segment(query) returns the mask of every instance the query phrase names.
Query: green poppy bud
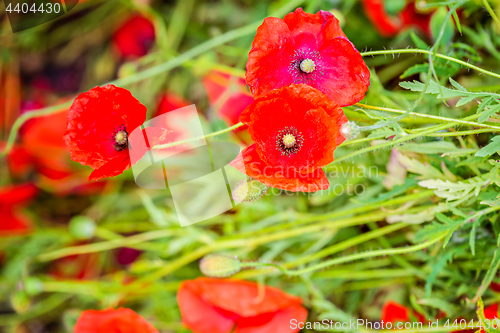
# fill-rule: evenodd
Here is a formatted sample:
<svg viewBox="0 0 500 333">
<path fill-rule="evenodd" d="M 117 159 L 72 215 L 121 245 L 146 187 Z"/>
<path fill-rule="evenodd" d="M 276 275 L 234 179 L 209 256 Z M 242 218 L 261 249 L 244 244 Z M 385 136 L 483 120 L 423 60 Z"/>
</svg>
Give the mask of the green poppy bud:
<svg viewBox="0 0 500 333">
<path fill-rule="evenodd" d="M 236 273 L 240 271 L 241 267 L 241 263 L 237 257 L 232 257 L 224 255 L 218 254 L 210 254 L 201 259 L 200 264 L 200 269 L 203 274 L 209 277 L 220 278 L 224 278 L 229 277 Z"/>
<path fill-rule="evenodd" d="M 254 201 L 265 195 L 269 187 L 261 183 L 256 180 L 251 179 L 240 183 L 235 188 L 232 193 L 234 200 L 238 202 L 247 201 Z"/>
<path fill-rule="evenodd" d="M 72 236 L 77 239 L 83 240 L 84 239 L 88 239 L 93 237 L 95 232 L 96 226 L 95 222 L 89 217 L 85 216 L 77 216 L 72 218 L 69 224 L 69 231 Z"/>
<path fill-rule="evenodd" d="M 39 279 L 35 277 L 28 277 L 24 282 L 24 289 L 27 294 L 27 295 L 34 296 L 40 294 L 44 289 L 43 282 Z"/>
<path fill-rule="evenodd" d="M 343 124 L 341 128 L 341 133 L 347 140 L 351 140 L 356 138 L 360 133 L 360 127 L 354 122 L 350 121 L 348 122 Z"/>
<path fill-rule="evenodd" d="M 31 305 L 31 301 L 29 296 L 28 296 L 26 292 L 20 290 L 16 290 L 10 297 L 10 302 L 12 307 L 17 313 L 21 314 L 26 313 L 29 309 Z"/>
</svg>

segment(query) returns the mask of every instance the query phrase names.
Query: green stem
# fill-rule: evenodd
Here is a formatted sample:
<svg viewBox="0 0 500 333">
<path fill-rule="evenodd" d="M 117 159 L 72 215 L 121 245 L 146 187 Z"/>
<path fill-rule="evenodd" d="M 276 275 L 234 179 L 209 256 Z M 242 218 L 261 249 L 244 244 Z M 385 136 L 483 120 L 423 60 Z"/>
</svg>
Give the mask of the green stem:
<svg viewBox="0 0 500 333">
<path fill-rule="evenodd" d="M 282 265 L 280 266 L 284 268 L 290 268 L 329 256 L 351 247 L 382 236 L 386 234 L 394 232 L 407 226 L 407 224 L 399 223 L 398 224 L 390 225 L 384 227 L 373 231 L 367 232 L 336 244 L 315 253 L 300 258 Z M 236 278 L 246 278 L 258 276 L 271 273 L 267 270 L 254 270 L 250 271 L 245 271 L 237 274 Z"/>
<path fill-rule="evenodd" d="M 488 11 L 492 18 L 498 26 L 499 29 L 500 27 L 500 21 L 499 19 L 492 8 L 487 0 L 483 0 L 483 4 L 484 4 L 487 10 Z"/>
<path fill-rule="evenodd" d="M 340 157 L 333 162 L 329 164 L 329 166 L 333 165 L 341 161 L 346 160 L 367 152 L 396 145 L 419 137 L 452 127 L 461 124 L 455 120 L 454 122 L 438 126 L 434 126 L 430 128 L 417 133 L 408 135 L 396 140 L 386 142 L 378 145 L 367 147 Z M 470 120 L 475 119 L 480 115 L 473 115 L 462 119 Z"/>
<path fill-rule="evenodd" d="M 370 222 L 378 221 L 392 215 L 398 214 L 398 212 L 383 212 L 382 211 L 354 217 L 343 220 L 338 220 L 333 223 L 329 221 L 321 223 L 306 226 L 299 228 L 288 230 L 273 234 L 266 234 L 262 236 L 249 237 L 241 239 L 222 241 L 200 248 L 176 260 L 172 261 L 164 267 L 153 273 L 138 280 L 137 283 L 149 282 L 156 281 L 189 263 L 200 258 L 209 253 L 231 248 L 254 247 L 284 239 L 301 236 L 305 234 L 320 232 L 331 229 L 338 229 L 356 225 L 364 224 Z M 427 207 L 417 207 L 418 212 L 429 208 Z"/>
<path fill-rule="evenodd" d="M 445 237 L 448 233 L 443 233 L 443 234 L 431 240 L 420 244 L 402 248 L 385 249 L 354 254 L 329 260 L 298 270 L 289 270 L 278 264 L 252 262 L 254 263 L 243 263 L 241 267 L 272 267 L 276 268 L 286 275 L 291 276 L 296 276 L 317 271 L 326 267 L 335 265 L 350 261 L 380 256 L 401 254 L 414 252 L 425 248 L 436 243 Z"/>
<path fill-rule="evenodd" d="M 448 60 L 462 65 L 470 68 L 487 75 L 500 79 L 500 74 L 495 73 L 481 68 L 473 65 L 461 60 L 452 57 L 437 53 L 432 54 L 436 57 Z M 362 52 L 361 55 L 364 56 L 368 56 L 390 54 L 403 53 L 407 54 L 410 53 L 431 54 L 431 51 L 418 49 L 397 49 L 395 50 L 385 50 Z"/>
<path fill-rule="evenodd" d="M 457 119 L 444 117 L 425 114 L 418 113 L 414 112 L 407 113 L 412 116 L 424 118 L 433 119 L 445 122 L 453 122 L 476 127 L 481 127 L 494 129 L 500 131 L 500 127 L 498 126 L 489 125 L 481 123 L 473 122 Z M 403 114 L 407 112 L 406 111 L 388 108 L 368 105 L 363 104 L 359 103 L 354 104 L 362 108 L 375 110 L 391 112 Z"/>
<path fill-rule="evenodd" d="M 153 146 L 153 149 L 162 149 L 171 147 L 185 143 L 191 142 L 194 141 L 201 140 L 227 133 L 244 125 L 244 124 L 240 122 L 240 123 L 237 124 L 227 128 L 207 135 L 189 139 L 185 140 L 178 141 L 166 144 Z"/>
<path fill-rule="evenodd" d="M 49 261 L 68 256 L 104 251 L 133 245 L 148 241 L 172 236 L 176 234 L 175 230 L 168 229 L 164 230 L 157 230 L 136 235 L 112 240 L 79 246 L 67 247 L 47 253 L 36 256 L 34 261 L 42 262 Z"/>
<path fill-rule="evenodd" d="M 428 137 L 452 137 L 457 136 L 474 135 L 482 133 L 488 133 L 492 132 L 488 129 L 480 129 L 478 130 L 460 131 L 452 132 L 429 134 L 425 135 Z"/>
<path fill-rule="evenodd" d="M 432 190 L 426 190 L 424 191 L 418 192 L 381 202 L 376 202 L 372 204 L 361 204 L 357 207 L 314 216 L 306 216 L 298 221 L 286 223 L 275 226 L 268 227 L 255 232 L 242 232 L 236 236 L 226 238 L 226 240 L 232 239 L 247 238 L 254 237 L 260 234 L 268 234 L 275 231 L 291 229 L 304 224 L 313 222 L 330 221 L 335 221 L 339 218 L 345 216 L 368 212 L 374 210 L 379 210 L 383 207 L 388 207 L 408 202 L 430 197 L 435 192 Z M 294 218 L 287 214 L 283 217 L 286 219 L 290 219 Z"/>
</svg>

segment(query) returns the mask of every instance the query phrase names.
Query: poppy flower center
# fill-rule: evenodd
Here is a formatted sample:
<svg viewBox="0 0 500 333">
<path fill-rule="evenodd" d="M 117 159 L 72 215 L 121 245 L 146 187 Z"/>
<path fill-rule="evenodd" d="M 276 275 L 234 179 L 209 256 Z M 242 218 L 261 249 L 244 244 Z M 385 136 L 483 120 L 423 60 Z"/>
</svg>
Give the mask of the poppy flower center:
<svg viewBox="0 0 500 333">
<path fill-rule="evenodd" d="M 297 131 L 294 127 L 286 127 L 279 132 L 276 138 L 276 149 L 284 156 L 289 156 L 298 152 L 299 152 L 303 144 L 303 137 L 301 133 Z"/>
<path fill-rule="evenodd" d="M 113 145 L 115 150 L 119 151 L 123 150 L 128 147 L 128 133 L 124 125 L 122 125 L 116 129 L 111 140 L 113 141 Z"/>
<path fill-rule="evenodd" d="M 300 63 L 300 70 L 303 72 L 308 73 L 312 73 L 315 69 L 316 67 L 314 61 L 308 58 L 307 58 Z"/>
<path fill-rule="evenodd" d="M 321 54 L 317 51 L 307 48 L 302 48 L 295 51 L 291 62 L 288 68 L 288 72 L 292 77 L 295 84 L 301 83 L 310 84 L 312 83 L 324 75 L 324 71 L 322 69 L 322 63 L 323 65 Z"/>
</svg>

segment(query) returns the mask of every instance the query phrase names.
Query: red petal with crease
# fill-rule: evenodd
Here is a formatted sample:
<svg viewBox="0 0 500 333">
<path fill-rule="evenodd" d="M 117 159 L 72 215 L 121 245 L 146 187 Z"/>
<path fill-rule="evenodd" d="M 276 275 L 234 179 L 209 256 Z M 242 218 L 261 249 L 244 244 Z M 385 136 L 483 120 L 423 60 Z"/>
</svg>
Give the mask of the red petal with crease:
<svg viewBox="0 0 500 333">
<path fill-rule="evenodd" d="M 273 287 L 265 286 L 263 292 L 259 292 L 258 284 L 245 281 L 202 278 L 193 280 L 182 281 L 177 297 L 184 324 L 195 333 L 226 333 L 233 332 L 247 333 L 297 332 L 298 328 L 293 330 L 288 328 L 291 319 L 296 319 L 303 322 L 307 316 L 307 310 L 302 307 L 300 299 Z"/>
<path fill-rule="evenodd" d="M 157 329 L 150 324 L 141 316 L 130 309 L 120 308 L 121 309 L 94 310 L 89 310 L 83 311 L 74 328 L 74 333 L 139 333 L 159 333 Z"/>
<path fill-rule="evenodd" d="M 345 36 L 340 27 L 336 18 L 330 13 L 321 11 L 316 14 L 305 13 L 301 8 L 289 14 L 282 20 L 278 18 L 266 18 L 263 23 L 258 29 L 252 45 L 246 68 L 246 81 L 256 99 L 274 89 L 278 89 L 293 83 L 297 84 L 301 83 L 309 85 L 324 93 L 340 106 L 352 105 L 363 98 L 368 88 L 370 73 L 360 54 Z M 308 69 L 302 69 L 301 65 L 306 59 L 314 65 Z"/>
<path fill-rule="evenodd" d="M 268 186 L 277 188 L 289 191 L 314 192 L 328 189 L 329 183 L 322 169 L 319 168 L 308 174 L 303 174 L 297 171 L 290 170 L 285 172 L 281 169 L 267 165 L 260 157 L 256 151 L 255 145 L 252 145 L 241 152 L 236 159 L 229 164 L 241 172 L 258 181 Z"/>
</svg>

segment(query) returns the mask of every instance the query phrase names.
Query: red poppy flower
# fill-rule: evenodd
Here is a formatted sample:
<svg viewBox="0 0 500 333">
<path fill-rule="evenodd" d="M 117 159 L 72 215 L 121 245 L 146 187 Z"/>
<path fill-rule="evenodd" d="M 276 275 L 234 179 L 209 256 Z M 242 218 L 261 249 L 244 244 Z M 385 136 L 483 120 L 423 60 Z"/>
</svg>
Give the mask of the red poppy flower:
<svg viewBox="0 0 500 333">
<path fill-rule="evenodd" d="M 78 96 L 73 103 L 68 113 L 68 121 L 67 130 L 64 139 L 71 156 L 71 159 L 83 165 L 88 165 L 94 169 L 88 180 L 97 180 L 102 178 L 115 176 L 130 168 L 131 164 L 129 153 L 128 135 L 145 121 L 147 110 L 128 90 L 110 85 L 102 87 L 96 87 Z"/>
<path fill-rule="evenodd" d="M 500 293 L 500 283 L 495 282 L 491 282 L 489 288 L 493 291 L 497 293 Z"/>
<path fill-rule="evenodd" d="M 346 123 L 347 119 L 337 104 L 330 100 L 321 92 L 305 84 L 293 85 L 274 90 L 260 97 L 245 110 L 240 117 L 241 121 L 249 126 L 249 132 L 255 144 L 245 149 L 231 164 L 240 171 L 268 186 L 274 187 L 286 190 L 310 192 L 327 189 L 329 184 L 324 173 L 320 168 L 332 162 L 334 158 L 333 152 L 339 144 L 345 140 L 340 131 L 342 124 Z"/>
<path fill-rule="evenodd" d="M 26 234 L 31 230 L 31 223 L 28 217 L 23 214 L 21 210 L 22 206 L 35 196 L 37 189 L 33 184 L 25 184 L 21 185 L 11 185 L 1 188 L 0 189 L 0 236 L 8 236 Z"/>
<path fill-rule="evenodd" d="M 97 254 L 83 254 L 73 256 L 65 257 L 57 260 L 52 263 L 49 269 L 49 274 L 60 279 L 67 279 L 90 280 L 98 276 L 99 276 L 99 266 L 98 262 L 99 258 Z"/>
<path fill-rule="evenodd" d="M 239 117 L 246 107 L 251 104 L 254 100 L 248 91 L 244 80 L 240 78 L 232 77 L 230 75 L 215 71 L 213 71 L 203 78 L 203 83 L 207 92 L 210 104 L 215 107 L 220 117 L 225 120 L 228 124 L 233 125 L 237 124 L 239 121 Z M 242 126 L 236 130 L 243 130 Z"/>
<path fill-rule="evenodd" d="M 266 18 L 257 31 L 247 63 L 246 81 L 256 99 L 268 91 L 292 84 L 304 83 L 312 86 L 324 93 L 331 99 L 341 106 L 351 105 L 364 98 L 364 94 L 368 88 L 370 73 L 360 54 L 344 34 L 339 25 L 339 21 L 329 12 L 323 11 L 313 14 L 306 13 L 299 7 L 295 12 L 286 15 L 283 20 L 276 18 Z"/>
<path fill-rule="evenodd" d="M 180 108 L 185 107 L 192 104 L 187 101 L 181 96 L 173 92 L 169 91 L 161 95 L 155 116 L 161 115 Z"/>
<path fill-rule="evenodd" d="M 409 310 L 405 306 L 393 301 L 389 301 L 384 304 L 382 311 L 381 320 L 385 322 L 395 323 L 398 322 L 405 322 L 410 321 Z"/>
<path fill-rule="evenodd" d="M 191 108 L 177 111 L 179 109 L 192 105 L 191 103 L 172 91 L 168 91 L 160 97 L 157 109 L 152 120 L 148 121 L 149 125 L 153 127 L 167 128 L 171 132 L 163 138 L 164 143 L 172 143 L 178 141 L 188 140 L 200 136 L 196 129 L 189 125 L 192 123 L 200 120 L 194 118 L 199 116 L 197 112 L 193 113 Z M 195 147 L 194 142 L 188 142 L 182 144 L 156 150 L 157 154 L 166 153 L 165 157 L 175 153 L 185 151 Z M 163 173 L 160 177 L 164 177 Z M 159 117 L 163 115 L 167 116 Z"/>
<path fill-rule="evenodd" d="M 12 152 L 8 157 L 13 160 L 9 164 L 13 173 L 18 175 L 22 174 L 31 167 L 43 175 L 51 179 L 60 179 L 71 174 L 73 171 L 69 163 L 68 154 L 63 138 L 66 129 L 67 119 L 67 113 L 63 112 L 30 120 L 22 129 L 20 137 L 20 144 Z"/>
<path fill-rule="evenodd" d="M 89 310 L 83 311 L 76 324 L 74 330 L 75 333 L 113 333 L 117 332 L 124 333 L 158 333 L 158 330 L 155 328 L 142 317 L 130 309 L 121 308 L 119 309 L 110 309 L 98 311 L 99 310 Z"/>
<path fill-rule="evenodd" d="M 367 16 L 379 34 L 384 37 L 392 37 L 409 28 L 414 27 L 429 36 L 431 35 L 430 30 L 430 20 L 433 14 L 427 13 L 420 13 L 417 11 L 415 2 L 411 1 L 399 12 L 397 16 L 392 16 L 387 13 L 385 6 L 385 0 L 362 0 L 363 8 Z"/>
<path fill-rule="evenodd" d="M 145 17 L 138 15 L 133 16 L 120 27 L 115 33 L 113 37 L 113 42 L 120 54 L 124 57 L 140 57 L 145 55 L 155 40 L 155 34 L 154 25 Z"/>
<path fill-rule="evenodd" d="M 301 300 L 273 287 L 265 286 L 263 291 L 259 292 L 259 286 L 255 283 L 238 280 L 227 280 L 203 278 L 199 278 L 195 280 L 182 281 L 177 297 L 184 325 L 196 333 L 255 333 L 298 332 L 300 329 L 291 329 L 289 324 L 291 319 L 295 319 L 299 322 L 303 322 L 307 316 L 307 310 L 301 306 Z"/>
<path fill-rule="evenodd" d="M 484 308 L 484 314 L 485 318 L 490 320 L 490 326 L 496 327 L 498 323 L 498 321 L 494 321 L 495 318 L 499 319 L 499 311 L 498 313 L 499 308 L 498 304 L 494 304 Z M 468 330 L 465 330 L 455 331 L 452 333 L 473 333 L 477 331 L 478 330 L 472 329 Z M 482 333 L 486 333 L 485 329 L 481 329 L 480 332 Z"/>
<path fill-rule="evenodd" d="M 400 322 L 408 322 L 412 320 L 412 317 L 419 321 L 423 323 L 425 320 L 425 316 L 415 311 L 411 312 L 411 318 L 410 315 L 410 310 L 406 307 L 396 302 L 392 301 L 387 301 L 384 305 L 382 312 L 381 320 L 385 322 L 395 323 Z"/>
</svg>

